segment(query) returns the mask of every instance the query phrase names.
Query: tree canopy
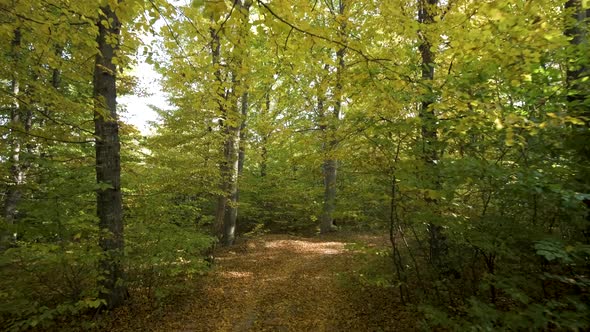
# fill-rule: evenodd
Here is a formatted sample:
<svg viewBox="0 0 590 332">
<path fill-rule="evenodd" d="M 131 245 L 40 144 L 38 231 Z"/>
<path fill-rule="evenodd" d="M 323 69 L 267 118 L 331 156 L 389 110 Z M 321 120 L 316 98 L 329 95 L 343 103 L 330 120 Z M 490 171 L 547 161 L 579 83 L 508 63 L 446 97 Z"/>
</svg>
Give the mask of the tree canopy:
<svg viewBox="0 0 590 332">
<path fill-rule="evenodd" d="M 583 0 L 321 0 L 216 0 L 212 1 L 114 0 L 89 2 L 52 0 L 0 0 L 0 194 L 2 208 L 0 234 L 0 321 L 11 330 L 53 326 L 94 310 L 115 309 L 134 297 L 160 301 L 205 273 L 219 247 L 268 232 L 322 236 L 335 232 L 377 232 L 390 238 L 383 255 L 390 269 L 373 274 L 375 283 L 398 296 L 403 304 L 415 306 L 426 329 L 444 328 L 458 330 L 589 329 L 590 185 L 590 151 L 588 147 L 590 116 L 590 2 Z M 129 73 L 140 62 L 150 63 L 161 76 L 160 84 L 170 107 L 156 110 L 159 117 L 148 136 L 119 118 L 126 107 L 116 103 L 121 96 L 142 93 L 138 80 Z"/>
</svg>

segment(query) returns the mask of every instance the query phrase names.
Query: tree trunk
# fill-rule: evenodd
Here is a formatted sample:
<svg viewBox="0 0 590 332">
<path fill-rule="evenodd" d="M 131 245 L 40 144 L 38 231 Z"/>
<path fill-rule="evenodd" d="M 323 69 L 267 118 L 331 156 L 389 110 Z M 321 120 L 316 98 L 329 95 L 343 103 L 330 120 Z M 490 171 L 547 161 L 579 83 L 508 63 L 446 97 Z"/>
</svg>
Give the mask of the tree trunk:
<svg viewBox="0 0 590 332">
<path fill-rule="evenodd" d="M 51 81 L 52 83 L 52 87 L 58 90 L 61 82 L 61 70 L 57 67 L 52 69 L 52 77 Z M 63 54 L 63 50 L 61 46 L 56 46 L 55 49 L 55 55 L 59 58 L 61 58 Z"/>
<path fill-rule="evenodd" d="M 242 95 L 241 106 L 241 112 L 242 120 L 240 125 L 239 134 L 240 145 L 239 146 L 238 175 L 241 177 L 243 170 L 245 160 L 246 148 L 244 143 L 246 139 L 246 122 L 249 104 L 248 99 L 248 92 L 244 92 Z"/>
<path fill-rule="evenodd" d="M 227 117 L 226 112 L 225 103 L 227 98 L 223 84 L 220 62 L 221 45 L 218 31 L 212 27 L 210 30 L 211 38 L 210 47 L 212 59 L 212 66 L 215 68 L 214 73 L 215 80 L 218 85 L 216 93 L 218 108 L 222 119 L 218 121 L 220 126 L 225 132 L 223 118 Z M 226 160 L 227 148 L 224 140 L 223 150 L 224 148 L 223 159 L 220 164 L 221 183 L 219 188 L 221 192 L 218 196 L 215 215 L 214 228 L 214 233 L 221 241 L 224 231 L 224 224 L 226 204 L 226 197 L 224 193 L 226 192 L 225 181 L 226 174 L 228 173 L 228 166 Z M 210 19 L 214 24 L 214 18 Z"/>
<path fill-rule="evenodd" d="M 232 86 L 230 91 L 226 92 L 222 89 L 218 92 L 220 100 L 219 106 L 222 119 L 220 123 L 225 135 L 223 159 L 220 166 L 221 176 L 221 193 L 218 198 L 215 225 L 217 229 L 217 233 L 222 245 L 228 246 L 233 244 L 235 237 L 236 223 L 238 208 L 238 182 L 240 170 L 240 141 L 244 118 L 242 114 L 247 112 L 248 103 L 247 92 L 243 93 L 241 100 L 241 109 L 238 105 L 239 93 L 243 87 L 243 78 L 237 74 L 241 71 L 244 54 L 234 54 L 237 61 L 232 73 Z M 239 30 L 240 38 L 245 38 L 249 31 L 249 9 L 252 3 L 248 0 L 240 1 L 236 0 L 235 4 L 241 14 L 241 25 Z M 219 67 L 221 46 L 218 34 L 212 29 L 212 41 L 211 45 L 213 65 Z M 223 82 L 220 71 L 216 70 L 215 77 L 221 87 Z M 224 106 L 222 100 L 227 104 L 232 105 L 229 110 Z M 241 48 L 236 48 L 233 52 L 243 52 Z"/>
<path fill-rule="evenodd" d="M 261 156 L 260 175 L 263 179 L 267 174 L 268 150 L 267 145 L 272 131 L 262 134 L 261 145 Z M 265 106 L 266 116 L 270 116 L 271 112 L 270 111 L 270 104 L 271 106 L 270 97 L 270 92 L 271 88 L 269 87 L 265 94 Z"/>
<path fill-rule="evenodd" d="M 243 144 L 240 143 L 243 136 L 242 130 L 245 128 L 245 119 L 242 117 L 247 114 L 248 102 L 248 94 L 244 93 L 242 96 L 239 126 L 229 125 L 226 146 L 226 161 L 229 166 L 228 170 L 226 187 L 228 195 L 226 199 L 224 225 L 224 231 L 222 239 L 223 245 L 227 246 L 232 245 L 235 239 L 235 234 L 239 200 L 239 177 L 242 170 L 244 157 L 243 150 Z"/>
<path fill-rule="evenodd" d="M 419 46 L 419 51 L 421 56 L 422 80 L 430 83 L 429 87 L 432 91 L 427 91 L 422 100 L 419 115 L 421 122 L 422 150 L 422 159 L 425 165 L 425 172 L 424 177 L 426 184 L 425 189 L 429 191 L 437 191 L 441 189 L 441 186 L 437 163 L 439 162 L 439 158 L 437 150 L 438 145 L 437 128 L 437 120 L 435 112 L 431 107 L 435 100 L 431 85 L 434 78 L 434 68 L 435 54 L 431 51 L 432 45 L 423 30 L 420 34 L 421 42 Z M 435 222 L 430 221 L 428 225 L 430 252 L 430 259 L 433 264 L 440 265 L 440 260 L 446 250 L 445 238 L 442 232 L 442 227 Z M 419 23 L 426 25 L 434 24 L 435 9 L 438 4 L 438 0 L 421 0 L 418 17 Z M 429 195 L 425 199 L 430 206 L 430 210 L 434 211 L 433 215 L 438 216 L 438 200 Z"/>
<path fill-rule="evenodd" d="M 571 22 L 565 32 L 566 35 L 571 38 L 571 43 L 577 63 L 567 69 L 567 85 L 569 92 L 567 98 L 568 102 L 569 112 L 572 116 L 581 117 L 586 123 L 586 127 L 590 126 L 590 121 L 588 117 L 590 114 L 590 107 L 584 104 L 588 97 L 587 91 L 589 83 L 582 80 L 590 74 L 588 66 L 589 66 L 588 60 L 583 57 L 581 46 L 588 44 L 588 34 L 590 33 L 588 25 L 588 19 L 590 19 L 590 9 L 586 10 L 582 8 L 581 0 L 568 0 L 565 5 L 566 10 L 571 10 L 573 16 Z M 582 144 L 584 149 L 583 155 L 587 160 L 590 159 L 590 149 L 586 144 Z"/>
<path fill-rule="evenodd" d="M 590 32 L 589 22 L 590 18 L 590 9 L 583 10 L 582 0 L 568 0 L 565 5 L 565 9 L 572 11 L 571 23 L 568 24 L 565 34 L 572 39 L 570 40 L 575 59 L 573 68 L 570 66 L 567 71 L 567 88 L 570 92 L 567 94 L 568 110 L 569 116 L 580 118 L 585 122 L 585 126 L 575 127 L 571 140 L 577 153 L 580 165 L 587 165 L 590 161 L 590 146 L 586 143 L 590 138 L 589 130 L 590 124 L 590 106 L 588 106 L 588 92 L 590 89 L 590 84 L 588 80 L 584 81 L 590 74 L 589 63 L 586 56 L 582 54 L 587 47 L 588 39 Z M 581 167 L 577 177 L 581 186 L 580 191 L 586 193 L 590 185 L 590 169 L 587 167 Z M 586 199 L 584 202 L 587 208 L 586 220 L 587 224 L 583 231 L 586 243 L 590 243 L 590 200 Z"/>
<path fill-rule="evenodd" d="M 346 48 L 342 47 L 336 53 L 337 60 L 336 83 L 334 93 L 334 108 L 330 118 L 325 119 L 326 123 L 323 129 L 327 140 L 324 144 L 325 156 L 327 157 L 324 161 L 323 165 L 324 185 L 324 201 L 322 214 L 320 224 L 320 233 L 326 233 L 334 230 L 334 220 L 333 215 L 335 210 L 336 200 L 337 170 L 338 162 L 333 155 L 338 143 L 336 137 L 337 123 L 340 117 L 342 105 L 343 86 L 342 81 L 342 74 L 345 69 L 345 63 L 344 59 L 346 52 Z M 338 30 L 339 37 L 344 40 L 346 36 L 345 30 L 347 21 L 343 20 Z M 340 0 L 338 14 L 343 16 L 345 9 L 344 0 Z"/>
<path fill-rule="evenodd" d="M 320 233 L 327 233 L 332 231 L 334 227 L 333 220 L 333 214 L 335 210 L 336 192 L 337 168 L 337 161 L 333 159 L 329 159 L 324 161 L 323 169 L 324 175 L 324 199 L 323 210 L 320 227 Z"/>
<path fill-rule="evenodd" d="M 235 239 L 235 234 L 238 205 L 238 183 L 239 161 L 239 147 L 240 143 L 239 138 L 239 127 L 235 128 L 229 128 L 227 140 L 225 144 L 225 161 L 227 165 L 227 172 L 224 181 L 225 182 L 224 186 L 226 189 L 224 197 L 225 202 L 224 206 L 225 208 L 223 226 L 223 234 L 221 239 L 224 246 L 228 246 L 232 245 Z"/>
<path fill-rule="evenodd" d="M 118 48 L 120 35 L 120 22 L 112 7 L 108 6 L 100 7 L 103 14 L 98 21 L 99 34 L 97 38 L 98 48 L 98 53 L 95 60 L 94 75 L 94 89 L 95 109 L 94 116 L 96 143 L 96 176 L 97 182 L 100 187 L 97 191 L 97 212 L 99 220 L 99 244 L 104 253 L 100 264 L 103 279 L 98 282 L 103 289 L 100 297 L 106 302 L 106 307 L 110 309 L 121 305 L 126 298 L 127 292 L 124 283 L 123 258 L 124 250 L 122 201 L 120 179 L 120 146 L 118 128 L 116 104 L 116 80 L 117 66 L 112 62 Z M 102 25 L 101 21 L 111 22 L 106 26 Z"/>
<path fill-rule="evenodd" d="M 18 211 L 18 205 L 22 196 L 22 186 L 24 182 L 24 172 L 21 162 L 21 153 L 22 143 L 18 129 L 22 123 L 22 112 L 19 101 L 20 88 L 20 84 L 18 76 L 19 58 L 19 51 L 21 44 L 21 30 L 18 28 L 14 30 L 14 36 L 11 45 L 11 51 L 12 61 L 15 71 L 11 80 L 12 104 L 9 123 L 10 127 L 8 137 L 10 152 L 9 160 L 10 170 L 10 181 L 5 194 L 5 198 L 3 206 L 3 216 L 9 230 L 3 234 L 0 240 L 0 249 L 4 250 L 15 240 L 14 231 L 9 228 L 16 223 Z"/>
</svg>

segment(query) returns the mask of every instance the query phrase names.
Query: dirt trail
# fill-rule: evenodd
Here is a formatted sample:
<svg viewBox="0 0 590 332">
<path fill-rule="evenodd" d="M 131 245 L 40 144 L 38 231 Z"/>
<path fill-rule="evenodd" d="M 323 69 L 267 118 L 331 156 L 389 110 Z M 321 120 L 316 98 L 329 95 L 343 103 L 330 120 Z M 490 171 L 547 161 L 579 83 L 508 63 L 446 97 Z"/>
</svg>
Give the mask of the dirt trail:
<svg viewBox="0 0 590 332">
<path fill-rule="evenodd" d="M 371 289 L 352 286 L 347 276 L 359 266 L 358 256 L 345 248 L 347 242 L 360 239 L 326 238 L 306 238 L 282 235 L 272 235 L 249 240 L 219 252 L 216 258 L 216 267 L 205 280 L 199 295 L 177 311 L 166 315 L 163 320 L 153 327 L 155 331 L 226 331 L 231 332 L 254 331 L 393 331 L 414 330 L 401 319 L 406 316 L 394 295 L 382 289 Z"/>
</svg>

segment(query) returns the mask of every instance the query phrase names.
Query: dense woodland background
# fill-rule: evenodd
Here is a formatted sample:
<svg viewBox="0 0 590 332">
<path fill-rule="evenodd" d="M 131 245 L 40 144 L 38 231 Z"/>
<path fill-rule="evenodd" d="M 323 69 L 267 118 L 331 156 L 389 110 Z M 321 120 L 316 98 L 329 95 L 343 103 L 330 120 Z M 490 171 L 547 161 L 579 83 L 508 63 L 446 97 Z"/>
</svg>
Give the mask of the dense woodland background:
<svg viewBox="0 0 590 332">
<path fill-rule="evenodd" d="M 405 305 L 413 306 L 425 330 L 441 327 L 453 330 L 577 330 L 590 328 L 589 120 L 590 116 L 589 2 L 584 0 L 220 0 L 202 1 L 128 0 L 122 1 L 0 0 L 0 179 L 2 207 L 0 238 L 0 318 L 5 329 L 51 328 L 101 310 L 123 306 L 129 298 L 145 298 L 157 304 L 209 270 L 215 247 L 232 245 L 235 239 L 271 232 L 314 235 L 338 231 L 387 233 L 391 243 L 379 256 L 388 268 L 369 273 L 366 281 L 397 295 Z M 145 136 L 132 126 L 118 120 L 117 96 L 143 93 L 135 78 L 127 74 L 138 61 L 147 61 L 159 71 L 171 109 L 161 110 L 152 135 Z M 81 319 L 87 328 L 94 326 L 90 319 Z"/>
</svg>

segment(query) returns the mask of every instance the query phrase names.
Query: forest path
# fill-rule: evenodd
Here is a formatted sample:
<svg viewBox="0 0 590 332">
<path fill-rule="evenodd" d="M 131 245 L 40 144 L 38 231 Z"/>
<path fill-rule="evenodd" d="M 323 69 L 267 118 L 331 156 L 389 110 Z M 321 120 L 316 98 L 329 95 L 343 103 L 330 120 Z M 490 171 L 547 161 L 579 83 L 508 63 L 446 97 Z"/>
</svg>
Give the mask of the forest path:
<svg viewBox="0 0 590 332">
<path fill-rule="evenodd" d="M 215 261 L 216 265 L 212 272 L 205 278 L 196 295 L 175 312 L 166 314 L 155 326 L 150 326 L 156 331 L 225 331 L 232 332 L 255 331 L 396 331 L 413 330 L 412 325 L 394 293 L 386 291 L 382 288 L 362 287 L 350 278 L 363 266 L 362 257 L 347 249 L 347 243 L 359 242 L 371 246 L 385 246 L 383 238 L 367 236 L 334 234 L 324 237 L 305 238 L 286 235 L 267 235 L 244 241 L 232 247 L 219 250 Z"/>
</svg>

